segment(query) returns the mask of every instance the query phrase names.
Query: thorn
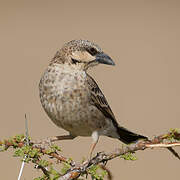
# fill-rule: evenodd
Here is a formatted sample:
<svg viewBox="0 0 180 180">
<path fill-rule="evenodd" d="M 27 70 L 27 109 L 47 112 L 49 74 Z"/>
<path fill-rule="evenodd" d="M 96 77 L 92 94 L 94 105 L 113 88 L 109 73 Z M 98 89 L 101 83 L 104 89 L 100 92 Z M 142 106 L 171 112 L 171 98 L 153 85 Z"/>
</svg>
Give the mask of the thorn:
<svg viewBox="0 0 180 180">
<path fill-rule="evenodd" d="M 26 144 L 29 145 L 30 144 L 29 141 L 29 136 L 28 127 L 28 123 L 26 113 L 25 116 L 25 128 L 26 132 L 25 130 L 26 140 Z"/>
</svg>

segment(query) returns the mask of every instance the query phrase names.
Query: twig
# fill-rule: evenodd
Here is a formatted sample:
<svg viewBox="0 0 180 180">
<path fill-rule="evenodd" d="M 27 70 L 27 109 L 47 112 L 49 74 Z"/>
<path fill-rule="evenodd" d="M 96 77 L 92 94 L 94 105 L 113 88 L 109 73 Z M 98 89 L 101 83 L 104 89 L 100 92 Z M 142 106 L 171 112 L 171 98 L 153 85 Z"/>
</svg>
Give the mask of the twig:
<svg viewBox="0 0 180 180">
<path fill-rule="evenodd" d="M 108 153 L 102 152 L 97 153 L 97 155 L 90 160 L 86 161 L 81 164 L 80 165 L 69 159 L 60 155 L 55 151 L 56 152 L 50 151 L 49 153 L 48 149 L 37 147 L 33 143 L 29 142 L 29 147 L 30 145 L 32 149 L 38 149 L 40 153 L 45 154 L 60 161 L 66 162 L 66 163 L 70 164 L 71 168 L 63 175 L 60 176 L 58 180 L 72 180 L 76 179 L 83 174 L 88 174 L 88 170 L 93 166 L 98 165 L 102 164 L 100 163 L 106 164 L 106 162 L 120 156 L 123 157 L 127 154 L 129 153 L 133 153 L 140 150 L 160 148 L 165 148 L 169 150 L 176 158 L 180 159 L 180 157 L 177 152 L 173 149 L 173 147 L 180 146 L 180 133 L 176 130 L 171 130 L 171 132 L 158 136 L 155 137 L 150 140 L 141 140 L 134 144 L 131 144 L 127 146 L 123 146 L 120 148 L 116 149 L 112 152 Z M 5 147 L 5 151 L 6 150 L 10 147 L 16 147 L 14 148 L 26 146 L 26 142 L 28 142 L 27 138 L 25 142 L 23 138 L 20 141 L 16 139 L 16 136 L 15 138 L 8 140 L 6 140 L 2 142 L 0 140 L 0 145 Z M 38 166 L 43 172 L 47 177 L 49 172 L 50 171 L 48 171 L 42 166 L 43 167 Z M 35 164 L 38 164 L 38 161 L 34 161 Z M 27 132 L 26 137 L 28 137 L 28 133 Z"/>
<path fill-rule="evenodd" d="M 172 152 L 179 160 L 179 156 L 177 152 L 173 149 L 173 152 L 171 147 L 180 146 L 180 142 L 169 142 L 163 143 L 164 138 L 165 139 L 167 140 L 165 137 L 165 135 L 161 135 L 157 137 L 156 137 L 151 140 L 147 141 L 140 141 L 135 144 L 132 144 L 128 146 L 122 146 L 122 148 L 117 149 L 113 152 L 109 153 L 105 153 L 103 152 L 97 153 L 97 155 L 92 159 L 88 162 L 86 162 L 80 166 L 78 167 L 71 168 L 65 175 L 61 176 L 58 180 L 71 180 L 75 179 L 87 171 L 87 169 L 94 165 L 95 165 L 106 162 L 110 160 L 125 154 L 129 153 L 133 153 L 136 151 L 140 150 L 144 150 L 148 148 L 154 149 L 155 148 L 166 148 Z M 180 136 L 179 132 L 177 135 L 177 132 L 175 137 L 174 135 L 174 139 L 178 139 L 178 141 Z M 169 133 L 167 137 L 173 134 Z"/>
<path fill-rule="evenodd" d="M 167 148 L 171 147 L 180 146 L 180 143 L 178 142 L 173 142 L 175 143 L 170 143 L 162 144 L 164 143 L 154 144 L 146 144 L 146 148 Z"/>
<path fill-rule="evenodd" d="M 26 115 L 25 113 L 25 124 L 26 134 L 25 132 L 26 136 L 26 145 L 30 146 L 29 145 L 29 140 L 28 127 Z M 20 179 L 22 175 L 23 170 L 25 165 L 25 161 L 27 157 L 27 156 L 26 154 L 22 162 L 21 168 L 19 173 L 18 180 L 20 180 Z"/>
<path fill-rule="evenodd" d="M 178 153 L 171 147 L 167 147 L 167 148 L 174 156 L 180 160 L 180 157 Z"/>
</svg>

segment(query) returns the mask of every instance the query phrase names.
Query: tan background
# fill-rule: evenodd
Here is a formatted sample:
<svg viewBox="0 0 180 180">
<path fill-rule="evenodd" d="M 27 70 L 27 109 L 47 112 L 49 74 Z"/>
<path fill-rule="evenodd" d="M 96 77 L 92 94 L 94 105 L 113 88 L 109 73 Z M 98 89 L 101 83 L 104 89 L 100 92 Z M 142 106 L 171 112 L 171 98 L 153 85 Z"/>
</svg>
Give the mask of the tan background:
<svg viewBox="0 0 180 180">
<path fill-rule="evenodd" d="M 116 63 L 115 67 L 100 66 L 90 71 L 97 81 L 105 94 L 119 122 L 128 128 L 149 136 L 157 135 L 175 127 L 180 127 L 180 69 L 180 2 L 172 0 L 166 1 L 155 0 L 139 1 L 130 0 L 118 1 L 96 1 L 92 0 L 88 1 L 70 1 L 66 0 L 48 1 L 43 0 L 33 1 L 4 1 L 0 0 L 0 7 L 0 101 L 1 117 L 0 136 L 1 138 L 15 135 L 24 132 L 24 115 L 26 112 L 29 122 L 29 130 L 32 137 L 37 139 L 55 135 L 60 135 L 66 132 L 56 127 L 49 119 L 40 105 L 38 91 L 38 84 L 42 73 L 57 50 L 66 42 L 73 39 L 88 39 L 97 43 L 113 58 Z M 107 166 L 110 167 L 114 175 L 114 179 L 122 179 L 127 180 L 132 179 L 145 180 L 160 179 L 167 180 L 176 178 L 179 173 L 180 162 L 176 159 L 166 150 L 149 150 L 137 153 L 139 160 L 135 162 L 128 162 L 117 159 L 109 162 Z M 89 148 L 91 142 L 91 138 L 78 138 L 72 141 L 64 141 L 60 142 L 64 155 L 79 160 L 87 156 Z M 19 159 L 11 157 L 12 153 L 0 153 L 0 171 L 1 179 L 17 179 L 18 174 L 21 164 Z M 95 152 L 104 150 L 108 151 L 120 146 L 120 141 L 104 137 L 101 137 Z M 26 165 L 23 174 L 24 179 L 28 180 L 38 175 L 31 165 Z"/>
</svg>

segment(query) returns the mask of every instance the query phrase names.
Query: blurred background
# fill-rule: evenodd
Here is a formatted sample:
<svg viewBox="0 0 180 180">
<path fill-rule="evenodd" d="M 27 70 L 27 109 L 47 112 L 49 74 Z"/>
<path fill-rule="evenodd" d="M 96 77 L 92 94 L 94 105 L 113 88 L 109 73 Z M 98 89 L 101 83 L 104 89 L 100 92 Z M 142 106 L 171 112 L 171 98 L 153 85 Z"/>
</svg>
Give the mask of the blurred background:
<svg viewBox="0 0 180 180">
<path fill-rule="evenodd" d="M 1 84 L 0 97 L 1 120 L 0 133 L 0 139 L 4 138 L 25 132 L 25 121 L 24 114 L 27 114 L 30 136 L 34 139 L 42 139 L 50 136 L 66 134 L 65 131 L 55 126 L 47 116 L 41 106 L 39 99 L 38 85 L 41 75 L 56 52 L 64 43 L 73 39 L 87 39 L 96 43 L 102 47 L 106 53 L 108 53 L 116 63 L 115 67 L 105 66 L 101 65 L 89 72 L 96 80 L 104 93 L 119 123 L 124 126 L 139 133 L 152 137 L 166 132 L 171 128 L 180 128 L 180 59 L 180 2 L 177 0 L 124 0 L 114 1 L 92 0 L 88 1 L 80 0 L 73 1 L 67 0 L 55 0 L 51 1 L 45 0 L 17 1 L 0 0 L 0 80 Z M 157 150 L 148 150 L 137 153 L 138 160 L 134 162 L 125 161 L 118 158 L 109 162 L 106 166 L 111 169 L 114 179 L 133 179 L 144 180 L 161 179 L 165 180 L 174 179 L 178 176 L 180 162 L 165 149 L 159 149 Z M 92 138 L 79 137 L 71 141 L 62 141 L 58 143 L 61 147 L 65 156 L 71 157 L 77 161 L 81 161 L 83 157 L 87 157 Z M 12 157 L 12 150 L 7 153 L 0 153 L 0 160 L 1 178 L 8 179 L 17 179 L 21 164 L 18 158 Z M 94 152 L 103 151 L 109 152 L 122 145 L 118 140 L 105 137 L 101 137 L 99 142 Z M 29 180 L 40 175 L 42 172 L 33 169 L 33 165 L 26 165 L 23 174 L 23 179 Z M 175 149 L 180 152 L 179 148 Z"/>
</svg>

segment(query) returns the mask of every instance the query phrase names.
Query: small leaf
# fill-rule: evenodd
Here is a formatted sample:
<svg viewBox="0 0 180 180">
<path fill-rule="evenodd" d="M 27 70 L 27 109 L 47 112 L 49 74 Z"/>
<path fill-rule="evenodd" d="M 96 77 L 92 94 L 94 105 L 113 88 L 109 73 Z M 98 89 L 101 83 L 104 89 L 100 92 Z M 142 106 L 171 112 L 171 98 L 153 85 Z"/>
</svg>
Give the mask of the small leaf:
<svg viewBox="0 0 180 180">
<path fill-rule="evenodd" d="M 120 156 L 120 158 L 123 158 L 125 160 L 129 160 L 133 161 L 137 160 L 137 158 L 133 153 L 129 152 L 125 154 Z"/>
<path fill-rule="evenodd" d="M 64 174 L 72 167 L 67 163 L 63 162 L 63 168 L 61 169 L 61 173 Z"/>
</svg>

